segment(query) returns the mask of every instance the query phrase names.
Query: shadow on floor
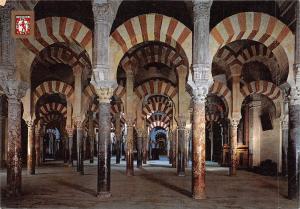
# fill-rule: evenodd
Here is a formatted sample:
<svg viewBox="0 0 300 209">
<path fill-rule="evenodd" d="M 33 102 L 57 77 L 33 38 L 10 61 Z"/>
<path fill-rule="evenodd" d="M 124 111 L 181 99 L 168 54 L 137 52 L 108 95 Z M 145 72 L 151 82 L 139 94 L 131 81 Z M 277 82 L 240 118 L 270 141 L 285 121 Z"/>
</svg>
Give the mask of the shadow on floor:
<svg viewBox="0 0 300 209">
<path fill-rule="evenodd" d="M 163 186 L 174 191 L 179 193 L 188 197 L 191 197 L 192 195 L 193 194 L 189 191 L 181 188 L 175 185 L 171 184 L 170 183 L 165 181 L 160 178 L 155 177 L 153 174 L 141 174 L 140 177 L 152 182 Z M 144 173 L 149 173 L 146 171 L 144 169 L 142 170 L 146 172 Z"/>
<path fill-rule="evenodd" d="M 58 179 L 54 180 L 55 182 L 60 184 L 71 188 L 77 190 L 88 194 L 95 197 L 96 195 L 96 191 L 95 191 L 91 189 L 86 188 L 82 186 L 68 182 L 61 180 L 56 180 Z"/>
</svg>

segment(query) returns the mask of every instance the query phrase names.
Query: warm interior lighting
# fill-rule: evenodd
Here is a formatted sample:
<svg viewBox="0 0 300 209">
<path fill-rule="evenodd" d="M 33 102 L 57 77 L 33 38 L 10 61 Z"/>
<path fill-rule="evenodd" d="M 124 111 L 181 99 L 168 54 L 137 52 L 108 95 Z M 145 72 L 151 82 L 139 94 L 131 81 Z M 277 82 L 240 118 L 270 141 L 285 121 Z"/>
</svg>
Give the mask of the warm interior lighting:
<svg viewBox="0 0 300 209">
<path fill-rule="evenodd" d="M 6 0 L 0 0 L 0 6 L 4 6 L 6 2 Z"/>
</svg>

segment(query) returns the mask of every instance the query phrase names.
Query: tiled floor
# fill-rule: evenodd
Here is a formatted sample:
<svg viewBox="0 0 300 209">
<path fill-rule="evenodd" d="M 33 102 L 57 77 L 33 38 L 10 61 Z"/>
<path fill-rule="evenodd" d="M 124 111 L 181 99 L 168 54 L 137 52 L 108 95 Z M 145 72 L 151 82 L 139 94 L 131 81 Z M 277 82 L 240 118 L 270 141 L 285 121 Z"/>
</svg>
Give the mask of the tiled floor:
<svg viewBox="0 0 300 209">
<path fill-rule="evenodd" d="M 287 191 L 287 182 L 280 178 L 263 176 L 244 171 L 239 171 L 236 177 L 227 177 L 228 169 L 215 166 L 215 164 L 208 163 L 206 180 L 207 184 L 207 191 L 208 199 L 195 201 L 191 197 L 191 170 L 187 169 L 187 177 L 179 177 L 175 176 L 176 170 L 168 165 L 167 161 L 152 161 L 151 165 L 147 165 L 140 169 L 135 169 L 135 176 L 131 177 L 125 176 L 125 162 L 123 161 L 121 165 L 115 165 L 113 159 L 112 164 L 112 198 L 105 200 L 101 200 L 96 197 L 96 164 L 90 165 L 87 160 L 85 167 L 85 175 L 82 176 L 77 173 L 75 167 L 71 168 L 65 166 L 60 162 L 53 162 L 37 169 L 37 174 L 29 177 L 24 169 L 23 180 L 23 196 L 17 199 L 2 199 L 1 206 L 15 208 L 82 208 L 125 209 L 129 208 L 140 209 L 181 209 L 185 208 L 210 209 L 219 209 L 223 208 L 232 209 L 248 208 L 263 209 L 283 209 L 296 208 L 296 202 L 285 198 Z M 1 187 L 4 188 L 6 183 L 6 170 L 1 170 Z"/>
</svg>

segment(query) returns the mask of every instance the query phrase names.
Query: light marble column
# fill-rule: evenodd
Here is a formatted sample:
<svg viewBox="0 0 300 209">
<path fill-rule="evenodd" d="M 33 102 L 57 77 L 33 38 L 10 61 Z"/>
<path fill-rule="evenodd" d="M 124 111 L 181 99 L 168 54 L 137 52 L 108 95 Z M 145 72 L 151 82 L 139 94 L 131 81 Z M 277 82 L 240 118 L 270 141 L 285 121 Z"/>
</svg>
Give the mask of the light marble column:
<svg viewBox="0 0 300 209">
<path fill-rule="evenodd" d="M 229 171 L 229 175 L 231 176 L 235 176 L 236 174 L 237 166 L 238 168 L 237 161 L 237 140 L 238 130 L 238 126 L 240 119 L 241 118 L 237 118 L 235 119 L 231 119 L 230 127 L 231 135 L 230 147 L 231 149 L 231 165 Z"/>
<path fill-rule="evenodd" d="M 148 135 L 147 128 L 145 128 L 145 131 L 143 133 L 143 164 L 147 164 L 148 154 Z"/>
<path fill-rule="evenodd" d="M 84 138 L 83 133 L 83 122 L 81 121 L 75 121 L 76 131 L 77 149 L 77 172 L 80 172 L 81 175 L 84 175 L 83 154 L 83 139 L 84 141 L 83 136 Z"/>
<path fill-rule="evenodd" d="M 72 167 L 73 165 L 72 153 L 73 149 L 73 128 L 71 126 L 67 126 L 66 129 L 68 137 L 68 147 L 69 153 L 68 151 L 69 156 L 68 159 L 68 163 L 69 167 Z"/>
<path fill-rule="evenodd" d="M 281 120 L 282 134 L 282 176 L 287 176 L 288 171 L 287 170 L 288 164 L 288 160 L 287 156 L 288 152 L 288 144 L 289 126 L 289 115 L 288 117 L 289 111 L 288 106 L 289 104 L 287 95 L 284 95 L 283 108 L 282 116 Z"/>
<path fill-rule="evenodd" d="M 0 168 L 3 168 L 4 166 L 4 162 L 5 156 L 4 158 L 5 149 L 5 145 L 4 130 L 5 130 L 4 127 L 4 117 L 2 115 L 2 103 L 1 103 L 2 101 L 0 97 L 0 107 L 1 105 L 0 110 Z"/>
<path fill-rule="evenodd" d="M 193 61 L 192 65 L 193 69 L 193 79 L 194 83 L 193 90 L 193 152 L 192 179 L 192 195 L 194 199 L 206 199 L 205 182 L 205 175 L 206 171 L 205 164 L 205 100 L 212 78 L 210 70 L 211 66 L 210 66 L 209 43 L 209 31 L 210 9 L 213 1 L 209 0 L 199 1 L 195 0 L 193 3 L 194 27 L 193 34 Z"/>
<path fill-rule="evenodd" d="M 30 175 L 34 175 L 35 173 L 35 151 L 36 153 L 35 146 L 35 126 L 33 118 L 32 120 L 27 121 L 28 131 L 28 142 L 27 159 L 27 173 Z"/>
<path fill-rule="evenodd" d="M 88 130 L 90 149 L 90 163 L 93 163 L 94 161 L 94 146 L 95 142 L 94 125 L 93 116 L 93 112 L 90 111 L 88 114 L 89 115 L 88 126 Z"/>
<path fill-rule="evenodd" d="M 250 102 L 249 107 L 249 166 L 251 167 L 255 166 L 259 166 L 260 162 L 260 146 L 261 126 L 260 117 L 261 107 L 261 101 L 255 100 Z"/>
</svg>

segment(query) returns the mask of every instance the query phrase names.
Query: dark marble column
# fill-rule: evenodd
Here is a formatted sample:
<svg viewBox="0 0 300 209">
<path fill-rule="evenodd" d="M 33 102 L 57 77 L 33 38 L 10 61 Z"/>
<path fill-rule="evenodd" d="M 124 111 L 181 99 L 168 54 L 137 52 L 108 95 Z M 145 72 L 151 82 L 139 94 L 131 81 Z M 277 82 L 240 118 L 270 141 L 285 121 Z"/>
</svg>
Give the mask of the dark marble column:
<svg viewBox="0 0 300 209">
<path fill-rule="evenodd" d="M 169 153 L 169 164 L 172 164 L 173 159 L 172 155 L 173 157 L 173 149 L 172 142 L 173 144 L 173 139 L 172 134 L 173 136 L 171 129 L 168 133 L 169 145 L 170 148 Z"/>
<path fill-rule="evenodd" d="M 84 174 L 83 157 L 83 136 L 83 123 L 81 121 L 77 121 L 75 122 L 76 126 L 76 136 L 77 142 L 77 171 L 82 175 Z"/>
<path fill-rule="evenodd" d="M 5 159 L 4 155 L 5 151 L 4 130 L 5 130 L 4 127 L 3 118 L 1 108 L 0 106 L 0 168 L 3 168 L 4 166 L 4 159 Z M 0 103 L 2 107 L 2 105 L 1 100 L 0 98 Z M 1 99 L 1 95 L 0 97 Z"/>
<path fill-rule="evenodd" d="M 36 125 L 35 130 L 35 162 L 36 166 L 40 166 L 41 152 L 41 143 L 40 141 L 41 129 L 40 125 Z"/>
<path fill-rule="evenodd" d="M 186 122 L 184 118 L 179 118 L 178 121 L 178 127 L 177 131 L 178 135 L 178 142 L 177 159 L 177 175 L 180 176 L 185 176 L 185 161 L 186 147 L 185 134 L 185 130 Z"/>
<path fill-rule="evenodd" d="M 99 130 L 98 135 L 99 133 L 98 148 L 98 174 L 97 189 L 97 193 L 98 197 L 107 197 L 111 196 L 110 189 L 110 178 L 111 166 L 110 162 L 111 158 L 111 148 L 110 150 L 111 141 L 110 136 L 111 128 L 110 103 L 101 103 L 101 101 L 100 100 L 99 109 Z"/>
<path fill-rule="evenodd" d="M 282 172 L 282 176 L 287 176 L 288 172 L 288 141 L 289 135 L 288 122 L 288 118 L 283 118 L 281 122 L 282 130 Z"/>
<path fill-rule="evenodd" d="M 67 130 L 68 138 L 68 151 L 69 149 L 68 155 L 69 153 L 68 159 L 68 163 L 69 167 L 73 166 L 72 152 L 73 150 L 73 128 L 71 127 L 67 127 L 66 130 Z"/>
<path fill-rule="evenodd" d="M 8 99 L 8 126 L 7 163 L 7 189 L 6 196 L 19 196 L 21 193 L 22 171 L 22 166 L 21 143 L 21 98 L 25 95 L 28 84 L 20 81 L 14 80 L 6 80 L 6 87 L 4 90 Z"/>
<path fill-rule="evenodd" d="M 120 164 L 121 154 L 121 127 L 120 114 L 119 112 L 115 114 L 115 133 L 116 141 L 115 145 L 116 155 L 116 164 Z"/>
<path fill-rule="evenodd" d="M 137 132 L 137 167 L 140 168 L 142 167 L 142 151 L 143 135 L 143 130 L 138 129 Z"/>
<path fill-rule="evenodd" d="M 177 164 L 176 159 L 177 161 L 177 140 L 178 142 L 177 137 L 177 130 L 173 130 L 172 139 L 172 148 L 173 152 L 172 153 L 172 167 L 175 168 L 176 168 Z"/>
<path fill-rule="evenodd" d="M 231 140 L 230 144 L 231 152 L 231 164 L 230 168 L 229 173 L 230 176 L 234 176 L 236 175 L 237 165 L 237 139 L 238 129 L 239 119 L 232 119 L 231 122 L 230 126 L 231 130 Z"/>
<path fill-rule="evenodd" d="M 29 120 L 28 122 L 27 120 L 28 132 L 28 143 L 27 160 L 27 171 L 29 175 L 34 175 L 35 173 L 35 151 L 36 153 L 35 146 L 35 127 L 34 122 L 33 120 Z"/>
<path fill-rule="evenodd" d="M 90 163 L 93 163 L 94 161 L 94 146 L 95 142 L 94 125 L 93 116 L 93 112 L 90 111 L 89 113 L 88 130 L 88 135 L 90 147 Z"/>
<path fill-rule="evenodd" d="M 147 164 L 148 154 L 148 135 L 147 131 L 144 131 L 143 136 L 143 164 Z"/>
<path fill-rule="evenodd" d="M 134 164 L 133 147 L 133 119 L 129 118 L 131 119 L 128 118 L 126 122 L 127 124 L 127 135 L 126 144 L 127 142 L 126 151 L 126 175 L 129 176 L 133 176 L 134 174 Z"/>
<path fill-rule="evenodd" d="M 300 145 L 300 103 L 295 102 L 289 106 L 289 129 L 288 150 L 288 197 L 291 199 L 299 199 L 299 175 L 300 169 L 299 165 Z"/>
</svg>

